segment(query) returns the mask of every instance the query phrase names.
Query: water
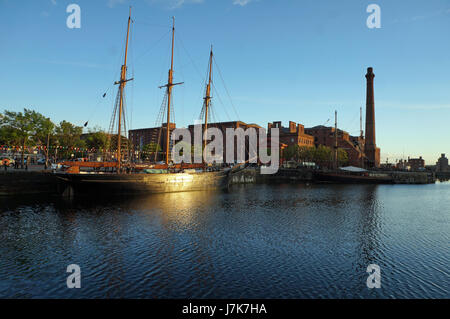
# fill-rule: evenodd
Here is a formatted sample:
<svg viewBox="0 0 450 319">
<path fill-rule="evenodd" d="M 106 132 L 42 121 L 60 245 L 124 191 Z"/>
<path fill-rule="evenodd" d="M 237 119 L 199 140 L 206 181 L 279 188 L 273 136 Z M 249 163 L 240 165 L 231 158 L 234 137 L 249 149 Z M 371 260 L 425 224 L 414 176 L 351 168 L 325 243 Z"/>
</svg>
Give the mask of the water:
<svg viewBox="0 0 450 319">
<path fill-rule="evenodd" d="M 59 198 L 0 198 L 0 298 L 186 298 L 449 298 L 450 279 L 449 261 L 450 210 L 448 204 L 450 197 L 450 182 L 433 185 L 257 185 L 235 188 L 229 192 L 199 192 L 155 195 L 133 198 L 80 198 L 67 202 Z M 66 285 L 66 267 L 77 263 L 81 268 L 82 288 L 70 290 Z M 366 268 L 370 263 L 381 266 L 381 289 L 368 289 Z"/>
</svg>

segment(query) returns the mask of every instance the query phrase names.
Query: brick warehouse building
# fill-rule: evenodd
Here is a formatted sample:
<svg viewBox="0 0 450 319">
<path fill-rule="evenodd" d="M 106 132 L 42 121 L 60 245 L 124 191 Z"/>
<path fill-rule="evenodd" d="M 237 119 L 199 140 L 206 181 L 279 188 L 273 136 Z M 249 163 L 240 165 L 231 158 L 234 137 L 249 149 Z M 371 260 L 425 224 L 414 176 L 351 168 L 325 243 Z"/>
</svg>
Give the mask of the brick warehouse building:
<svg viewBox="0 0 450 319">
<path fill-rule="evenodd" d="M 276 121 L 278 122 L 268 123 L 268 133 L 270 134 L 271 128 L 279 128 L 280 143 L 285 144 L 288 146 L 294 145 L 311 147 L 314 146 L 314 137 L 305 133 L 304 125 L 298 124 L 292 121 L 289 122 L 289 127 L 287 128 L 282 126 L 282 121 Z"/>
<path fill-rule="evenodd" d="M 135 151 L 142 151 L 144 146 L 152 143 L 160 146 L 161 150 L 161 153 L 165 153 L 167 123 L 163 123 L 163 128 L 159 127 L 131 130 L 129 132 L 129 136 Z M 259 144 L 259 132 L 260 126 L 256 124 L 249 124 L 239 121 L 232 121 L 228 122 L 209 123 L 207 128 L 217 128 L 223 133 L 223 152 L 222 157 L 225 162 L 225 158 L 226 152 L 226 128 L 241 128 L 245 131 L 249 128 L 255 128 L 257 135 L 257 141 Z M 192 145 L 194 145 L 194 125 L 190 125 L 188 128 L 191 134 L 192 140 Z M 248 139 L 245 148 L 245 154 L 247 160 L 248 158 L 249 148 Z M 234 158 L 237 159 L 237 142 L 235 139 L 234 152 Z M 175 123 L 170 123 L 170 130 L 171 134 L 176 128 Z M 202 133 L 204 129 L 204 125 L 201 125 Z M 159 160 L 163 159 L 160 154 Z M 173 145 L 170 145 L 171 150 Z"/>
<path fill-rule="evenodd" d="M 348 132 L 338 129 L 337 134 L 338 144 L 338 148 L 343 149 L 347 152 L 348 155 L 349 165 L 359 167 L 364 167 L 364 161 L 365 157 L 364 150 L 364 138 L 357 136 L 350 136 Z M 323 145 L 333 149 L 335 145 L 335 127 L 327 127 L 323 125 L 305 129 L 305 133 L 313 136 L 315 146 Z"/>
<path fill-rule="evenodd" d="M 138 151 L 142 151 L 145 145 L 151 144 L 155 144 L 160 146 L 161 152 L 165 152 L 166 142 L 167 123 L 164 123 L 162 127 L 149 128 L 132 130 L 129 131 L 129 138 L 133 146 L 134 150 Z M 176 128 L 176 123 L 170 123 L 170 132 L 172 133 Z"/>
<path fill-rule="evenodd" d="M 408 165 L 410 168 L 410 169 L 414 171 L 424 169 L 425 167 L 425 160 L 424 160 L 421 155 L 419 158 L 412 158 L 408 157 Z"/>
</svg>

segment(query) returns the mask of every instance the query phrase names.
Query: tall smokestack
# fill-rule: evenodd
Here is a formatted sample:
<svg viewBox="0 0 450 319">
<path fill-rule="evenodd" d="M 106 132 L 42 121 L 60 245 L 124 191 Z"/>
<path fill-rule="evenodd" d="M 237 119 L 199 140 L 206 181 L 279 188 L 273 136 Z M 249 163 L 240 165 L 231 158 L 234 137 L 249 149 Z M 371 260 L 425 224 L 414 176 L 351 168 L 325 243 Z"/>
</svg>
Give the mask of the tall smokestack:
<svg viewBox="0 0 450 319">
<path fill-rule="evenodd" d="M 369 67 L 365 76 L 367 80 L 367 86 L 366 109 L 366 123 L 365 146 L 365 152 L 368 162 L 367 164 L 369 168 L 378 167 L 380 163 L 380 150 L 376 147 L 375 128 L 375 114 L 374 91 L 374 79 L 375 75 L 373 72 L 373 68 Z"/>
</svg>

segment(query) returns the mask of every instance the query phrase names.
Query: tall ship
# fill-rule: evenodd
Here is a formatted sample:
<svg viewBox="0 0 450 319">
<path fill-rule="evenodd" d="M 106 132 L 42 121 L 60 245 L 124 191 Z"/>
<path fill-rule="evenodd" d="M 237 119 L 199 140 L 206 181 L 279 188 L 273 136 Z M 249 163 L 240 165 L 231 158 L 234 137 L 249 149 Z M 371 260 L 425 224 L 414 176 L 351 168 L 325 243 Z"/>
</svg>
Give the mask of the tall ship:
<svg viewBox="0 0 450 319">
<path fill-rule="evenodd" d="M 131 162 L 129 155 L 127 160 L 122 146 L 124 137 L 122 133 L 125 126 L 124 97 L 124 90 L 127 83 L 134 79 L 127 79 L 127 60 L 131 18 L 131 7 L 127 30 L 124 59 L 124 63 L 121 68 L 120 80 L 114 83 L 119 86 L 112 121 L 112 127 L 116 126 L 116 111 L 117 113 L 117 131 L 116 138 L 117 150 L 114 160 L 98 162 L 63 162 L 64 171 L 55 173 L 60 182 L 61 192 L 66 194 L 79 193 L 96 193 L 100 192 L 113 193 L 160 193 L 193 191 L 226 189 L 229 185 L 230 175 L 234 172 L 230 169 L 222 169 L 215 171 L 208 171 L 204 153 L 201 164 L 173 164 L 170 160 L 170 131 L 169 126 L 171 115 L 172 91 L 173 87 L 183 83 L 174 83 L 174 69 L 175 19 L 173 19 L 171 46 L 171 61 L 167 84 L 159 88 L 165 88 L 167 104 L 165 139 L 165 161 L 156 163 L 140 164 Z M 205 118 L 203 136 L 204 140 L 203 147 L 206 143 L 206 132 L 208 125 L 208 110 L 211 104 L 212 70 L 213 52 L 211 47 L 209 62 L 209 79 L 207 83 L 202 112 Z M 164 125 L 162 120 L 161 131 Z"/>
</svg>

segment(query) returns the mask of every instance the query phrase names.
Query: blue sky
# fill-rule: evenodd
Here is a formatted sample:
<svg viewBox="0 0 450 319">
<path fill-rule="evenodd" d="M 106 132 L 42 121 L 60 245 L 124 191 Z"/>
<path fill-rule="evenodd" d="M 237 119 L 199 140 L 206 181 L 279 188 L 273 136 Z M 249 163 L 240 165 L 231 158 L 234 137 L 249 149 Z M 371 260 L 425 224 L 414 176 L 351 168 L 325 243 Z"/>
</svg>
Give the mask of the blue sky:
<svg viewBox="0 0 450 319">
<path fill-rule="evenodd" d="M 0 75 L 0 110 L 20 110 L 26 107 L 35 109 L 58 122 L 64 119 L 80 125 L 89 120 L 89 126 L 108 128 L 117 87 L 112 85 L 118 78 L 122 59 L 129 4 L 133 6 L 132 38 L 130 47 L 129 76 L 136 80 L 127 87 L 127 108 L 131 128 L 153 127 L 164 95 L 158 86 L 165 83 L 168 71 L 171 15 L 176 17 L 175 79 L 186 83 L 174 89 L 174 104 L 177 127 L 191 124 L 200 114 L 210 44 L 214 45 L 215 57 L 224 80 L 224 84 L 216 68 L 214 102 L 216 120 L 240 120 L 266 127 L 268 122 L 293 120 L 308 127 L 333 122 L 334 110 L 338 109 L 339 127 L 356 135 L 359 130 L 359 108 L 365 105 L 365 74 L 367 67 L 373 66 L 375 74 L 376 133 L 383 160 L 393 161 L 404 156 L 423 157 L 432 165 L 442 153 L 450 153 L 450 36 L 450 0 L 414 1 L 383 1 L 213 0 L 38 0 L 0 0 L 0 59 L 3 63 Z M 71 2 L 81 6 L 81 29 L 68 29 L 66 8 Z M 367 29 L 367 5 L 377 3 L 381 9 L 381 29 Z M 108 90 L 105 100 L 100 96 Z"/>
</svg>

